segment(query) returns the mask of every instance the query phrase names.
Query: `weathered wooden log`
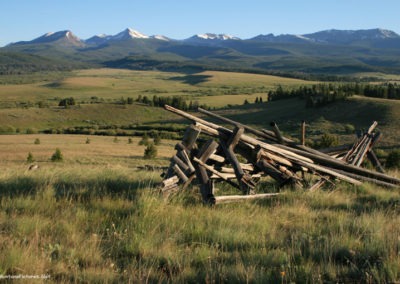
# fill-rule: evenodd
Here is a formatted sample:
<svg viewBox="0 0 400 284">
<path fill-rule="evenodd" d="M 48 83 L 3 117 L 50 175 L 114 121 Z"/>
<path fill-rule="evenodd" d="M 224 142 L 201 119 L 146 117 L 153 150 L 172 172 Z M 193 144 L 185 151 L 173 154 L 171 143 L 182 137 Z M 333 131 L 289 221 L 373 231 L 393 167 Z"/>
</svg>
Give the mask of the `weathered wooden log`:
<svg viewBox="0 0 400 284">
<path fill-rule="evenodd" d="M 244 164 L 240 163 L 240 165 L 244 171 L 253 172 L 254 170 L 254 166 L 251 164 Z M 220 167 L 220 171 L 222 172 L 229 173 L 234 173 L 234 169 L 233 168 L 225 167 Z"/>
<path fill-rule="evenodd" d="M 232 166 L 234 170 L 237 179 L 239 183 L 239 188 L 246 194 L 248 194 L 253 187 L 254 189 L 254 186 L 250 176 L 244 172 L 236 156 L 231 148 L 226 146 L 224 141 L 221 141 L 220 144 Z"/>
<path fill-rule="evenodd" d="M 187 165 L 188 169 L 188 173 L 191 174 L 195 172 L 195 169 L 186 151 L 182 150 L 180 151 L 178 151 L 177 156 Z"/>
<path fill-rule="evenodd" d="M 204 162 L 206 162 L 213 153 L 215 153 L 215 152 L 219 145 L 215 140 L 211 139 L 204 144 L 197 155 L 197 158 Z"/>
<path fill-rule="evenodd" d="M 268 159 L 271 160 L 275 161 L 277 163 L 290 167 L 294 167 L 293 163 L 289 161 L 289 160 L 277 155 L 275 155 L 267 151 L 264 151 L 261 147 L 257 147 L 256 146 L 255 151 L 258 151 L 257 154 L 258 155 Z"/>
<path fill-rule="evenodd" d="M 305 120 L 302 120 L 301 127 L 301 145 L 305 146 L 306 142 L 306 124 Z"/>
<path fill-rule="evenodd" d="M 307 157 L 296 154 L 294 151 L 291 151 L 292 148 L 288 147 L 284 149 L 279 146 L 285 146 L 279 144 L 275 145 L 269 144 L 258 140 L 245 134 L 241 135 L 241 141 L 250 146 L 254 148 L 257 144 L 258 145 L 265 150 L 267 150 L 275 154 L 286 158 L 290 158 L 294 160 L 300 160 L 308 162 L 313 164 L 313 161 Z M 228 135 L 231 134 L 231 131 L 223 128 L 217 129 L 205 125 L 200 122 L 196 122 L 196 126 L 200 127 L 204 133 L 214 137 L 217 137 L 221 136 L 222 138 L 227 139 Z M 224 131 L 227 130 L 228 132 Z"/>
<path fill-rule="evenodd" d="M 209 159 L 220 163 L 223 163 L 227 160 L 224 157 L 216 154 L 212 154 L 209 158 Z"/>
<path fill-rule="evenodd" d="M 369 151 L 371 146 L 372 138 L 367 138 L 369 139 L 366 139 L 363 145 L 359 148 L 359 152 L 356 154 L 352 164 L 359 167 L 364 160 L 368 151 Z"/>
<path fill-rule="evenodd" d="M 209 176 L 204 166 L 200 166 L 197 162 L 195 165 L 196 175 L 200 183 L 200 190 L 202 197 L 204 203 L 209 203 L 209 199 L 213 199 L 214 192 L 214 185 Z M 219 146 L 217 142 L 211 139 L 204 144 L 197 155 L 197 157 L 194 157 L 194 161 L 201 161 L 205 166 L 205 163 L 209 158 L 216 150 Z"/>
<path fill-rule="evenodd" d="M 312 192 L 317 190 L 319 189 L 327 183 L 329 182 L 330 183 L 334 185 L 334 182 L 333 184 L 330 177 L 324 177 L 323 175 L 323 177 L 313 184 L 308 190 L 308 191 Z"/>
<path fill-rule="evenodd" d="M 385 171 L 382 165 L 376 155 L 374 151 L 371 149 L 367 154 L 368 159 L 369 159 L 374 166 L 377 171 L 383 173 L 385 173 Z"/>
<path fill-rule="evenodd" d="M 347 176 L 348 175 L 338 173 L 338 172 L 326 167 L 315 164 L 309 163 L 302 161 L 297 161 L 302 165 L 308 168 L 323 174 L 327 174 L 331 176 L 335 177 L 339 179 L 350 183 L 355 185 L 359 185 L 363 184 L 361 182 L 357 180 Z"/>
<path fill-rule="evenodd" d="M 177 145 L 176 143 L 174 149 L 179 152 L 180 151 L 186 151 L 184 152 L 189 153 L 190 151 L 182 142 L 178 142 Z"/>
<path fill-rule="evenodd" d="M 358 163 L 361 157 L 360 158 L 361 153 L 371 138 L 372 133 L 378 124 L 375 120 L 372 125 L 369 128 L 367 132 L 363 135 L 355 142 L 353 146 L 348 152 L 344 158 L 345 161 L 350 163 L 354 165 Z"/>
<path fill-rule="evenodd" d="M 165 179 L 162 181 L 162 185 L 165 187 L 171 186 L 173 184 L 177 184 L 179 182 L 179 178 L 177 176 L 173 176 L 167 179 Z"/>
<path fill-rule="evenodd" d="M 398 188 L 398 185 L 395 185 L 395 184 L 383 181 L 368 177 L 357 175 L 357 174 L 344 171 L 335 169 L 332 169 L 337 172 L 345 175 L 350 177 L 361 181 L 366 182 L 372 183 L 383 187 L 394 188 Z"/>
<path fill-rule="evenodd" d="M 238 195 L 220 196 L 216 196 L 215 199 L 215 203 L 216 205 L 221 204 L 235 202 L 249 200 L 269 199 L 270 198 L 275 197 L 281 194 L 282 193 L 266 193 L 262 194 L 244 195 Z"/>
<path fill-rule="evenodd" d="M 235 127 L 235 128 L 232 133 L 232 134 L 228 140 L 226 144 L 227 144 L 227 146 L 233 150 L 239 142 L 241 137 L 242 136 L 244 132 L 244 128 L 242 127 Z"/>
<path fill-rule="evenodd" d="M 236 179 L 236 175 L 233 173 L 228 173 L 220 172 L 219 175 L 215 174 L 211 175 L 210 178 L 212 179 L 223 179 L 224 181 L 229 180 Z M 260 174 L 251 174 L 251 178 L 254 180 L 255 179 L 259 179 L 263 176 Z M 222 178 L 221 178 L 221 174 L 224 177 Z"/>
<path fill-rule="evenodd" d="M 277 141 L 276 136 L 275 138 L 273 132 L 265 133 L 261 131 L 252 128 L 230 119 L 224 117 L 209 111 L 205 110 L 201 108 L 198 108 L 198 111 L 202 113 L 217 119 L 221 121 L 232 125 L 236 127 L 241 127 L 243 128 L 250 133 L 251 133 L 261 138 L 263 138 L 268 140 Z"/>
<path fill-rule="evenodd" d="M 189 179 L 182 170 L 177 164 L 173 164 L 175 165 L 172 167 L 174 171 L 177 175 L 182 181 L 184 183 L 186 183 Z"/>
<path fill-rule="evenodd" d="M 320 152 L 302 145 L 297 145 L 290 147 L 281 144 L 275 145 L 268 144 L 258 140 L 243 133 L 238 146 L 238 149 L 254 149 L 256 145 L 260 145 L 263 150 L 288 160 L 297 166 L 298 165 L 311 164 L 316 163 L 326 168 L 331 168 L 334 170 L 340 170 L 354 174 L 370 178 L 371 179 L 393 184 L 400 185 L 400 179 L 388 176 L 384 174 L 357 167 L 338 160 Z M 204 133 L 213 137 L 221 137 L 226 140 L 232 135 L 232 131 L 228 129 L 201 119 L 176 109 L 167 106 L 166 109 L 180 115 L 193 121 Z M 246 154 L 245 158 L 251 160 L 250 156 Z M 371 131 L 371 126 L 369 131 Z"/>
<path fill-rule="evenodd" d="M 195 147 L 196 142 L 201 132 L 201 130 L 197 127 L 194 125 L 190 125 L 187 129 L 183 137 L 183 138 L 182 142 L 185 147 L 190 150 Z"/>
<path fill-rule="evenodd" d="M 162 181 L 161 187 L 160 190 L 164 197 L 168 197 L 171 194 L 175 192 L 179 189 L 178 185 L 179 179 L 177 176 L 173 176 L 169 178 Z"/>
<path fill-rule="evenodd" d="M 171 160 L 173 162 L 177 165 L 178 165 L 181 170 L 185 172 L 189 170 L 189 166 L 176 155 L 174 155 Z"/>
<path fill-rule="evenodd" d="M 275 145 L 278 147 L 284 149 L 289 149 L 295 153 L 299 155 L 303 155 L 303 156 L 313 160 L 314 162 L 327 167 L 340 170 L 347 172 L 356 174 L 360 176 L 368 177 L 372 179 L 379 180 L 397 185 L 400 185 L 400 179 L 366 169 L 354 166 L 355 165 L 350 165 L 340 160 L 335 159 L 325 154 L 316 152 L 318 153 L 316 154 L 308 151 L 304 151 L 299 149 L 290 148 L 284 145 Z"/>
<path fill-rule="evenodd" d="M 269 163 L 264 159 L 259 159 L 256 164 L 266 175 L 270 176 L 280 184 L 278 185 L 282 185 L 286 183 L 288 179 L 288 178 L 283 176 L 282 172 L 277 169 L 272 165 Z"/>
<path fill-rule="evenodd" d="M 220 120 L 227 123 L 237 126 L 239 125 L 244 128 L 248 132 L 265 139 L 274 141 L 278 141 L 274 133 L 270 131 L 265 130 L 260 131 L 247 126 L 235 121 L 228 119 L 224 117 L 200 108 L 199 107 L 199 112 L 203 113 Z M 318 151 L 305 146 L 305 127 L 306 125 L 304 119 L 302 122 L 302 145 L 295 145 L 294 141 L 285 137 L 283 137 L 284 142 L 287 144 L 299 149 L 300 150 L 312 153 L 313 154 L 317 153 L 318 156 Z M 371 133 L 375 129 L 378 124 L 375 120 L 366 133 Z M 343 145 L 344 150 L 348 150 L 347 145 Z M 203 124 L 207 126 L 207 124 Z M 214 123 L 214 127 L 216 126 Z M 197 120 L 192 120 L 195 121 Z M 321 151 L 324 152 L 326 151 Z"/>
<path fill-rule="evenodd" d="M 236 188 L 240 189 L 240 186 L 237 184 L 231 181 L 230 180 L 225 174 L 219 172 L 211 166 L 208 165 L 200 159 L 194 157 L 194 161 L 199 164 L 202 168 L 207 170 L 216 175 L 228 183 Z"/>
<path fill-rule="evenodd" d="M 229 180 L 236 179 L 236 175 L 233 173 L 229 173 L 219 172 L 219 174 L 215 174 L 215 173 L 210 176 L 211 179 L 221 179 L 225 181 Z"/>
<path fill-rule="evenodd" d="M 284 144 L 284 140 L 282 135 L 277 124 L 273 121 L 270 123 L 270 127 L 271 126 L 276 138 L 277 138 L 278 143 L 283 144 Z"/>
<path fill-rule="evenodd" d="M 245 173 L 242 168 L 240 163 L 237 158 L 233 150 L 235 146 L 239 143 L 241 137 L 245 129 L 241 127 L 235 127 L 235 128 L 230 138 L 229 136 L 228 142 L 224 142 L 226 140 L 220 137 L 220 144 L 224 152 L 227 159 L 231 164 L 233 168 L 241 189 L 244 193 L 248 194 L 253 187 L 254 189 L 254 183 L 251 178 L 251 176 Z"/>
</svg>

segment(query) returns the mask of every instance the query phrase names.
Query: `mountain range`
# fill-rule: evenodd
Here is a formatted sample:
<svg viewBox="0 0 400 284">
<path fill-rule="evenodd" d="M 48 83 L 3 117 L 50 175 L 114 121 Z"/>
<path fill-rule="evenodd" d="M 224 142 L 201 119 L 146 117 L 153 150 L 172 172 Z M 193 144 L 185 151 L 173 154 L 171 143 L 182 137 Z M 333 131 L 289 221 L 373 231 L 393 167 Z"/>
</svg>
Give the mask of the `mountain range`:
<svg viewBox="0 0 400 284">
<path fill-rule="evenodd" d="M 337 74 L 361 72 L 400 72 L 400 35 L 392 31 L 383 29 L 353 30 L 337 30 L 333 29 L 300 35 L 282 34 L 284 35 L 263 34 L 247 39 L 241 39 L 232 35 L 208 33 L 198 34 L 183 40 L 177 40 L 161 35 L 153 35 L 149 36 L 128 27 L 119 33 L 112 35 L 99 34 L 86 39 L 81 39 L 69 30 L 54 32 L 50 32 L 30 41 L 23 41 L 12 43 L 0 49 L 0 53 L 27 54 L 39 56 L 50 59 L 66 60 L 70 63 L 75 62 L 91 64 L 99 64 L 105 66 L 141 69 L 152 69 L 192 67 L 210 69 L 228 69 L 256 71 L 269 71 L 296 72 L 319 74 Z"/>
</svg>

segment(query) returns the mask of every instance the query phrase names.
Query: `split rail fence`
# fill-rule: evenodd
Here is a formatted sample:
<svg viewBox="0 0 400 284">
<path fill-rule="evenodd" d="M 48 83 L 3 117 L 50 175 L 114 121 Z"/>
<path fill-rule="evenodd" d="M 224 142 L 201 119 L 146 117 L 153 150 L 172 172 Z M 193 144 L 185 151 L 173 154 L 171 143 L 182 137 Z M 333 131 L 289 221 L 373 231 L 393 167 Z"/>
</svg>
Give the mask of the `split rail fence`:
<svg viewBox="0 0 400 284">
<path fill-rule="evenodd" d="M 385 174 L 382 166 L 373 151 L 373 147 L 380 138 L 380 133 L 375 131 L 378 122 L 373 123 L 366 133 L 361 133 L 353 145 L 347 145 L 318 151 L 309 147 L 305 146 L 305 122 L 301 128 L 302 132 L 300 144 L 283 136 L 275 122 L 271 124 L 272 130 L 258 130 L 209 111 L 199 108 L 199 112 L 232 127 L 231 129 L 211 122 L 170 106 L 166 105 L 165 109 L 189 120 L 193 123 L 187 127 L 182 141 L 175 145 L 176 154 L 171 158 L 171 162 L 160 187 L 163 194 L 167 196 L 172 193 L 186 188 L 195 180 L 199 185 L 203 202 L 207 204 L 217 204 L 242 200 L 268 198 L 278 195 L 280 193 L 269 193 L 255 194 L 255 188 L 262 177 L 270 177 L 276 181 L 279 187 L 287 185 L 312 191 L 320 188 L 326 184 L 334 185 L 339 181 L 357 185 L 367 182 L 386 187 L 400 187 L 400 179 Z M 217 196 L 215 190 L 215 183 L 222 181 L 237 189 L 240 194 L 236 195 Z M 376 169 L 375 171 L 360 167 L 365 159 L 369 159 Z M 310 173 L 313 178 L 304 178 Z"/>
</svg>

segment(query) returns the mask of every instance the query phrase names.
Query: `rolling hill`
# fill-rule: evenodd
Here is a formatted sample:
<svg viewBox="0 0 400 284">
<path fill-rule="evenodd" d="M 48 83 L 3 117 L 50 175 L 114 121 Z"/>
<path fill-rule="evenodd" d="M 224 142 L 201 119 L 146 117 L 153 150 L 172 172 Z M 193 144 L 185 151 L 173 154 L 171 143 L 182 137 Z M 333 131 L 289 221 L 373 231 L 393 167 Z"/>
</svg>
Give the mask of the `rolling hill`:
<svg viewBox="0 0 400 284">
<path fill-rule="evenodd" d="M 131 58 L 149 60 L 147 64 L 150 69 L 159 68 L 162 64 L 182 66 L 201 66 L 206 69 L 227 70 L 239 70 L 254 72 L 296 72 L 308 74 L 350 74 L 358 72 L 377 72 L 400 73 L 400 36 L 394 32 L 382 29 L 358 30 L 329 30 L 303 35 L 276 35 L 271 34 L 259 35 L 249 39 L 242 39 L 229 35 L 208 33 L 196 35 L 183 40 L 174 40 L 162 35 L 156 35 L 148 36 L 129 28 L 115 35 L 97 35 L 86 40 L 80 39 L 69 30 L 52 33 L 47 33 L 33 40 L 13 43 L 0 49 L 0 54 L 7 52 L 36 55 L 57 60 L 64 59 L 70 62 L 83 62 L 87 64 L 103 64 L 107 66 L 124 67 Z M 134 65 L 130 68 L 141 68 Z"/>
</svg>

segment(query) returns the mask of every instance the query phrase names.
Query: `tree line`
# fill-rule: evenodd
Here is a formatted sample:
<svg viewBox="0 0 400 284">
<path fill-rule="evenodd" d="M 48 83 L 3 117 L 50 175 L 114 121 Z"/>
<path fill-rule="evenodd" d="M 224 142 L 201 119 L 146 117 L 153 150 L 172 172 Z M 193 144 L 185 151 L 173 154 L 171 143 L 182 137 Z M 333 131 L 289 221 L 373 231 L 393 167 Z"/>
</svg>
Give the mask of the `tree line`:
<svg viewBox="0 0 400 284">
<path fill-rule="evenodd" d="M 268 92 L 268 101 L 273 101 L 297 97 L 306 101 L 306 106 L 311 107 L 316 107 L 325 105 L 333 102 L 345 100 L 349 97 L 356 95 L 379 98 L 390 99 L 400 99 L 400 86 L 396 83 L 388 83 L 376 85 L 355 83 L 337 84 L 329 83 L 331 84 L 316 84 L 309 86 L 302 86 L 295 89 L 285 89 L 281 86 L 279 86 L 274 90 Z"/>
<path fill-rule="evenodd" d="M 171 106 L 185 111 L 192 110 L 197 110 L 198 107 L 208 109 L 207 105 L 203 104 L 200 105 L 198 101 L 188 100 L 187 97 L 181 96 L 157 96 L 155 95 L 151 98 L 150 98 L 146 96 L 139 95 L 136 101 L 150 106 L 160 107 L 164 107 L 166 104 Z"/>
</svg>

